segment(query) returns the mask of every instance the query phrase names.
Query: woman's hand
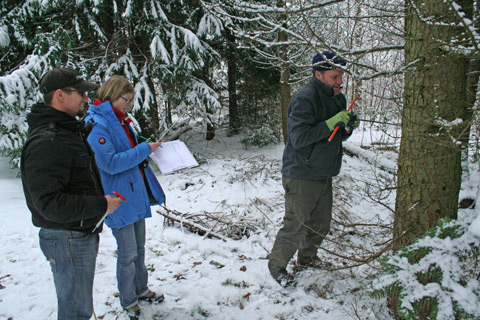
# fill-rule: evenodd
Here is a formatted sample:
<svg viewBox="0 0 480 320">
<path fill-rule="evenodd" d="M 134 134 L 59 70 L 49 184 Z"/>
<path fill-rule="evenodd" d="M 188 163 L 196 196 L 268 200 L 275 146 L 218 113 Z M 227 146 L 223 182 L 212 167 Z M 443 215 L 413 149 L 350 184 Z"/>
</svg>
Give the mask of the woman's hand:
<svg viewBox="0 0 480 320">
<path fill-rule="evenodd" d="M 161 147 L 161 145 L 163 142 L 164 141 L 160 142 L 148 143 L 151 149 L 151 152 L 155 152 L 155 150 L 159 147 Z"/>
</svg>

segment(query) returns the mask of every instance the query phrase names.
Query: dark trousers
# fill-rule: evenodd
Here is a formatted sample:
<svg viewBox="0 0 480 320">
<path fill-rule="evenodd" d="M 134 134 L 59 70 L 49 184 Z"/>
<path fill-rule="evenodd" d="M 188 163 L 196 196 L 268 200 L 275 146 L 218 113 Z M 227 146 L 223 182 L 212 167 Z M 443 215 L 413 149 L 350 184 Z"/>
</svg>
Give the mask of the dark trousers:
<svg viewBox="0 0 480 320">
<path fill-rule="evenodd" d="M 317 259 L 317 249 L 330 229 L 330 224 L 332 216 L 332 179 L 328 178 L 321 180 L 307 180 L 299 179 L 283 176 L 282 180 L 285 193 L 285 215 L 282 227 L 278 233 L 269 257 L 268 268 L 275 278 L 281 271 L 285 270 L 288 263 L 298 249 L 298 260 Z"/>
</svg>

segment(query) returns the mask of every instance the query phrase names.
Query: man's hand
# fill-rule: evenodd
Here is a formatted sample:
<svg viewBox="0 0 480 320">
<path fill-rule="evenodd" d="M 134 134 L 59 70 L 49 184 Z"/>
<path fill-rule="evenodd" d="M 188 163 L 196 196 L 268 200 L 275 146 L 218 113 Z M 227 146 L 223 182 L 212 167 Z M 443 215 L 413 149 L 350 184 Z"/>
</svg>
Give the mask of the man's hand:
<svg viewBox="0 0 480 320">
<path fill-rule="evenodd" d="M 346 126 L 346 130 L 349 131 L 358 128 L 360 121 L 357 120 L 358 118 L 356 113 L 352 111 L 349 114 L 350 119 Z"/>
<path fill-rule="evenodd" d="M 119 197 L 110 195 L 106 195 L 105 197 L 107 201 L 107 209 L 106 213 L 110 214 L 114 212 L 120 205 L 122 201 Z"/>
<path fill-rule="evenodd" d="M 349 112 L 345 111 L 341 111 L 326 121 L 325 121 L 330 131 L 332 131 L 339 125 L 343 127 L 346 126 L 350 119 Z"/>
</svg>

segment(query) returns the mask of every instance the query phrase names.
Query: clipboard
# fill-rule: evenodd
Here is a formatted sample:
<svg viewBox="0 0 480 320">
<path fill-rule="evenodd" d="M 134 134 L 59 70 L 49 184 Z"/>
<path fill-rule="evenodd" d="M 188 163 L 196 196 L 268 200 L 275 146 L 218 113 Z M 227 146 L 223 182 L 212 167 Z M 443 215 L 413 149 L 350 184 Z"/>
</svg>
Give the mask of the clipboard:
<svg viewBox="0 0 480 320">
<path fill-rule="evenodd" d="M 185 168 L 189 168 L 199 166 L 198 162 L 195 159 L 189 150 L 185 143 L 179 140 L 175 140 L 162 143 L 161 147 L 157 148 L 155 152 L 152 155 L 154 159 L 162 174 L 168 174 Z"/>
</svg>

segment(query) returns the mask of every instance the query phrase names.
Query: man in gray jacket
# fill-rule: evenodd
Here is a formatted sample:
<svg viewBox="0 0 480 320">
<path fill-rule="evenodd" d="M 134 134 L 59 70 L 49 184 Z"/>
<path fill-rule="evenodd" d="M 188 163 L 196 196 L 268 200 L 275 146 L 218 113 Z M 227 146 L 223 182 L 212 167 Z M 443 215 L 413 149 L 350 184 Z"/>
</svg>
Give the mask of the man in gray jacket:
<svg viewBox="0 0 480 320">
<path fill-rule="evenodd" d="M 346 98 L 341 91 L 343 71 L 338 67 L 347 65 L 345 61 L 339 58 L 333 52 L 325 51 L 315 55 L 312 61 L 313 67 L 313 78 L 293 98 L 288 107 L 288 140 L 283 155 L 282 180 L 285 193 L 285 209 L 284 226 L 278 233 L 269 257 L 268 267 L 275 280 L 284 286 L 294 284 L 294 277 L 285 270 L 288 263 L 298 249 L 297 265 L 319 267 L 326 266 L 317 255 L 317 249 L 329 231 L 332 214 L 332 177 L 337 175 L 341 168 L 343 152 L 342 141 L 347 139 L 358 125 L 355 114 L 346 111 Z M 330 142 L 329 139 L 332 132 L 338 126 L 342 127 Z"/>
</svg>

